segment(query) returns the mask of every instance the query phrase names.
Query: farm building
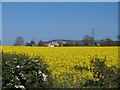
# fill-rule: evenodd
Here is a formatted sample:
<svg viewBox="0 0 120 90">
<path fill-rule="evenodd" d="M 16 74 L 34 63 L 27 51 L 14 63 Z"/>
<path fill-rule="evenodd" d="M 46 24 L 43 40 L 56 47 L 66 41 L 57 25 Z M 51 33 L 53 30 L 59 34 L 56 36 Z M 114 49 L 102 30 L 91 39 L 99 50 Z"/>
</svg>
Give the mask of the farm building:
<svg viewBox="0 0 120 90">
<path fill-rule="evenodd" d="M 58 46 L 60 45 L 56 42 L 51 42 L 43 45 L 45 46 L 52 47 Z"/>
<path fill-rule="evenodd" d="M 56 42 L 51 42 L 47 45 L 50 47 L 58 46 L 60 45 Z"/>
</svg>

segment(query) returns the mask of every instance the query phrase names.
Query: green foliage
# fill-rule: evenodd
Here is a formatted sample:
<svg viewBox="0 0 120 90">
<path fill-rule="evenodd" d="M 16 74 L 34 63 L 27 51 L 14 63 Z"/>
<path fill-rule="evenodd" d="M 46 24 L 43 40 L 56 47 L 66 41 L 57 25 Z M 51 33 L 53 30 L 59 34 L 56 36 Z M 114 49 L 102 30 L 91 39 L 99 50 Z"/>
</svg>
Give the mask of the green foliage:
<svg viewBox="0 0 120 90">
<path fill-rule="evenodd" d="M 32 40 L 30 43 L 30 46 L 35 46 L 35 41 Z"/>
<path fill-rule="evenodd" d="M 35 41 L 31 40 L 30 43 L 28 42 L 25 43 L 25 46 L 35 46 Z"/>
<path fill-rule="evenodd" d="M 40 62 L 40 57 L 38 61 L 38 58 L 36 58 L 30 59 L 29 57 L 24 55 L 25 54 L 7 54 L 3 53 L 2 57 L 3 61 L 2 68 L 3 71 L 2 76 L 3 77 L 2 80 L 2 87 L 3 89 L 8 88 L 15 88 L 28 89 L 28 88 L 32 90 L 32 88 L 47 88 L 52 87 L 51 76 L 47 69 L 47 67 L 44 63 L 43 65 L 42 59 Z"/>
<path fill-rule="evenodd" d="M 106 60 L 101 60 L 97 58 L 96 59 L 92 59 L 91 62 L 91 68 L 89 69 L 91 73 L 92 71 L 93 73 L 94 80 L 88 80 L 87 79 L 86 84 L 83 85 L 83 87 L 98 88 L 120 88 L 118 84 L 119 84 L 120 80 L 119 82 L 120 74 L 117 72 L 120 72 L 120 68 L 114 67 L 116 66 L 108 67 L 105 63 Z"/>
<path fill-rule="evenodd" d="M 40 40 L 38 43 L 38 46 L 42 46 L 43 45 L 43 41 Z"/>
<path fill-rule="evenodd" d="M 105 64 L 106 60 L 107 59 L 102 60 L 96 57 L 96 58 L 91 59 L 90 64 L 90 68 L 86 67 L 77 66 L 77 65 L 72 68 L 75 70 L 79 70 L 81 72 L 85 71 L 90 72 L 92 73 L 93 79 L 85 78 L 85 82 L 78 82 L 80 83 L 79 86 L 81 88 L 120 88 L 119 84 L 120 82 L 119 77 L 120 79 L 120 75 L 119 71 L 120 73 L 120 68 L 118 68 L 115 66 L 109 67 Z"/>
<path fill-rule="evenodd" d="M 25 46 L 31 46 L 29 42 L 27 42 L 26 41 Z"/>
</svg>

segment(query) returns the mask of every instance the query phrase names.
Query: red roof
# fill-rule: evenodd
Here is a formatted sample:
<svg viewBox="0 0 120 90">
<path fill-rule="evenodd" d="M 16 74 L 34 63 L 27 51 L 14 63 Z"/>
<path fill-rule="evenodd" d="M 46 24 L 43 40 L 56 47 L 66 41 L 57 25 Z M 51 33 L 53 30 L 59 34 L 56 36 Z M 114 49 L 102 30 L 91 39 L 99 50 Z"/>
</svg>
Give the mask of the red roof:
<svg viewBox="0 0 120 90">
<path fill-rule="evenodd" d="M 48 44 L 52 45 L 57 45 L 59 43 L 55 42 L 52 42 Z"/>
</svg>

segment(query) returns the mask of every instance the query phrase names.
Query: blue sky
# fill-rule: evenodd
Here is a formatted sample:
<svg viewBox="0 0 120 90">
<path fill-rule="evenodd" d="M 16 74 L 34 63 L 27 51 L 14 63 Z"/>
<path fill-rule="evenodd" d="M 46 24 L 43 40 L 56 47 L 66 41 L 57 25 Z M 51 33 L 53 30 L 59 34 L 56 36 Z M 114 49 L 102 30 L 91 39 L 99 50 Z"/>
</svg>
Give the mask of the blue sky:
<svg viewBox="0 0 120 90">
<path fill-rule="evenodd" d="M 14 43 L 15 39 L 18 36 L 22 36 L 26 42 L 34 39 L 37 43 L 40 39 L 41 40 L 45 41 L 55 39 L 64 39 L 79 40 L 83 39 L 83 36 L 87 35 L 91 35 L 91 29 L 94 28 L 95 30 L 95 39 L 104 39 L 108 37 L 114 39 L 116 39 L 116 37 L 118 33 L 118 4 L 117 2 L 111 3 L 106 2 L 100 3 L 99 2 L 95 3 L 91 2 L 90 3 L 76 2 L 77 3 L 70 2 L 72 3 L 66 2 L 61 3 L 57 2 L 56 3 L 50 2 L 44 2 L 46 3 L 41 2 L 37 3 L 29 2 L 20 2 L 12 3 L 2 3 L 2 19 L 3 29 L 2 27 L 3 33 L 2 32 L 3 38 L 3 45 L 11 45 Z"/>
</svg>

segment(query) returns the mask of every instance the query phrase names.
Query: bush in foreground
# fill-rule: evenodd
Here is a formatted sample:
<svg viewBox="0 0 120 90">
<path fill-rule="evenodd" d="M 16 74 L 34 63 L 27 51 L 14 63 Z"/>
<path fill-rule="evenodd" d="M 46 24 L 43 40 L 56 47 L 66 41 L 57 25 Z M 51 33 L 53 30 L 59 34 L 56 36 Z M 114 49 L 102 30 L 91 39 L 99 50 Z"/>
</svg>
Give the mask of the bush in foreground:
<svg viewBox="0 0 120 90">
<path fill-rule="evenodd" d="M 37 88 L 48 88 L 52 86 L 52 84 L 50 74 L 47 69 L 46 65 L 42 63 L 42 59 L 41 62 L 39 57 L 39 60 L 36 58 L 31 59 L 27 56 L 23 54 L 10 54 L 6 53 L 8 54 L 3 53 L 2 56 L 3 61 L 2 66 L 2 87 L 3 89 L 8 88 L 17 88 L 26 89 L 30 88 L 28 89 Z"/>
<path fill-rule="evenodd" d="M 106 60 L 102 60 L 98 58 L 93 58 L 95 59 L 91 59 L 91 65 L 90 69 L 87 69 L 91 72 L 93 72 L 93 74 L 94 80 L 86 80 L 86 82 L 83 86 L 83 87 L 94 88 L 120 88 L 119 84 L 120 82 L 119 77 L 120 79 L 120 75 L 119 71 L 120 73 L 120 68 L 118 68 L 115 66 L 109 67 L 105 64 Z"/>
</svg>

